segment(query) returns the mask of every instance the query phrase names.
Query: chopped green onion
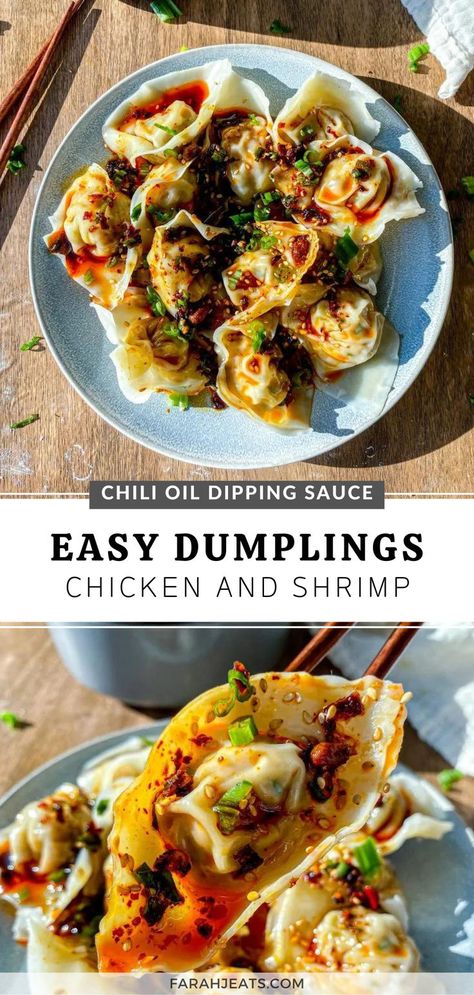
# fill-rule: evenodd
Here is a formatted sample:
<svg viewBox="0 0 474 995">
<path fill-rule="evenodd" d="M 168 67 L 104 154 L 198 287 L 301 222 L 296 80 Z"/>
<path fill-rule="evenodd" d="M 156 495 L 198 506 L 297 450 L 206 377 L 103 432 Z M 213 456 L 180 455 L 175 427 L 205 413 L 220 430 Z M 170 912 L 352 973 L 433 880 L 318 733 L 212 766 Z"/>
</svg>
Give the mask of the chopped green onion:
<svg viewBox="0 0 474 995">
<path fill-rule="evenodd" d="M 474 198 L 474 176 L 466 176 L 461 178 L 461 182 L 465 192 L 469 198 Z"/>
<path fill-rule="evenodd" d="M 300 130 L 300 138 L 310 138 L 314 137 L 315 129 L 313 125 L 308 124 L 303 126 Z"/>
<path fill-rule="evenodd" d="M 262 346 L 266 338 L 265 329 L 260 323 L 256 322 L 252 322 L 248 329 L 252 331 L 252 347 L 254 353 L 260 352 Z M 252 325 L 257 325 L 258 327 L 252 330 Z"/>
<path fill-rule="evenodd" d="M 28 341 L 24 343 L 20 346 L 20 351 L 24 352 L 25 351 L 30 351 L 36 347 L 42 339 L 41 335 L 34 336 Z"/>
<path fill-rule="evenodd" d="M 19 901 L 22 903 L 27 900 L 30 896 L 30 891 L 28 887 L 24 886 L 19 889 L 17 893 Z"/>
<path fill-rule="evenodd" d="M 258 222 L 268 220 L 270 216 L 270 208 L 267 206 L 255 206 L 253 214 L 254 219 Z"/>
<path fill-rule="evenodd" d="M 354 854 L 359 868 L 362 874 L 365 878 L 369 878 L 378 870 L 381 865 L 381 861 L 378 852 L 377 847 L 372 837 L 368 837 L 362 844 L 354 848 Z"/>
<path fill-rule="evenodd" d="M 179 407 L 182 411 L 188 410 L 189 406 L 189 398 L 186 394 L 171 393 L 168 395 L 170 403 L 174 407 Z"/>
<path fill-rule="evenodd" d="M 341 860 L 336 866 L 335 871 L 335 877 L 338 879 L 342 879 L 346 877 L 350 869 L 350 865 L 345 861 Z"/>
<path fill-rule="evenodd" d="M 178 156 L 178 152 L 174 149 L 164 149 L 162 152 L 163 155 L 168 158 L 172 157 L 177 158 Z"/>
<path fill-rule="evenodd" d="M 257 125 L 261 123 L 261 119 L 255 114 L 253 113 L 249 113 L 248 118 L 248 119 L 252 124 L 256 124 Z"/>
<path fill-rule="evenodd" d="M 152 285 L 148 285 L 146 289 L 146 294 L 147 300 L 151 308 L 152 312 L 155 316 L 166 316 L 166 308 L 161 298 Z"/>
<path fill-rule="evenodd" d="M 67 876 L 65 869 L 59 869 L 48 874 L 48 880 L 55 883 L 59 883 L 65 880 Z"/>
<path fill-rule="evenodd" d="M 270 249 L 277 245 L 277 236 L 263 235 L 260 240 L 260 248 L 265 251 Z"/>
<path fill-rule="evenodd" d="M 147 209 L 147 213 L 153 218 L 155 218 L 160 223 L 165 223 L 169 221 L 172 217 L 174 212 L 171 210 L 164 210 L 154 205 L 150 205 Z"/>
<path fill-rule="evenodd" d="M 307 149 L 303 155 L 303 160 L 307 163 L 317 166 L 322 166 L 323 164 L 319 153 L 315 150 L 311 149 Z"/>
<path fill-rule="evenodd" d="M 184 52 L 189 50 L 189 47 L 185 45 L 181 45 L 183 46 L 180 46 L 180 52 Z"/>
<path fill-rule="evenodd" d="M 275 19 L 271 24 L 269 29 L 271 33 L 277 35 L 282 36 L 291 33 L 293 29 L 282 24 L 279 19 Z"/>
<path fill-rule="evenodd" d="M 178 6 L 171 0 L 151 0 L 150 5 L 153 12 L 159 17 L 162 22 L 168 23 L 181 16 L 182 12 Z"/>
<path fill-rule="evenodd" d="M 106 811 L 109 806 L 109 798 L 103 798 L 98 801 L 96 808 L 96 813 L 101 816 Z"/>
<path fill-rule="evenodd" d="M 235 226 L 240 227 L 245 225 L 248 221 L 252 220 L 253 216 L 252 212 L 242 212 L 238 214 L 230 215 L 230 219 Z"/>
<path fill-rule="evenodd" d="M 131 212 L 131 220 L 133 221 L 137 221 L 141 214 L 141 205 L 140 203 L 135 206 Z"/>
<path fill-rule="evenodd" d="M 237 805 L 248 796 L 248 794 L 252 791 L 253 787 L 252 783 L 244 779 L 243 781 L 239 782 L 225 792 L 219 800 L 218 805 Z"/>
<path fill-rule="evenodd" d="M 254 690 L 246 673 L 240 670 L 232 668 L 228 672 L 228 680 L 231 690 L 234 690 L 237 701 L 242 702 L 247 701 L 252 695 Z"/>
<path fill-rule="evenodd" d="M 438 781 L 443 791 L 449 792 L 457 782 L 463 778 L 462 772 L 456 769 L 444 769 L 438 775 Z"/>
<path fill-rule="evenodd" d="M 175 323 L 169 322 L 163 326 L 162 330 L 168 337 L 178 339 L 182 341 L 186 341 L 186 337 L 182 335 L 179 326 Z"/>
<path fill-rule="evenodd" d="M 268 191 L 261 194 L 261 198 L 264 203 L 270 203 L 274 201 L 277 201 L 281 199 L 281 194 L 275 190 L 271 190 L 273 191 Z"/>
<path fill-rule="evenodd" d="M 211 153 L 211 158 L 214 162 L 219 163 L 223 163 L 226 159 L 226 154 L 224 150 L 215 148 Z"/>
<path fill-rule="evenodd" d="M 31 724 L 19 718 L 14 712 L 5 711 L 0 713 L 0 721 L 9 727 L 13 729 L 22 729 L 27 727 Z"/>
<path fill-rule="evenodd" d="M 159 123 L 155 123 L 155 127 L 163 131 L 171 136 L 175 136 L 179 133 L 176 129 L 170 128 L 171 127 Z"/>
<path fill-rule="evenodd" d="M 16 174 L 27 165 L 24 160 L 25 145 L 19 144 L 12 148 L 9 159 L 7 160 L 6 167 L 11 173 Z"/>
<path fill-rule="evenodd" d="M 420 60 L 429 53 L 430 49 L 428 42 L 424 42 L 416 45 L 409 51 L 407 57 L 410 71 L 414 72 L 418 72 L 419 64 Z"/>
<path fill-rule="evenodd" d="M 85 284 L 89 285 L 93 282 L 94 276 L 92 269 L 89 268 L 89 269 L 85 271 L 83 278 Z"/>
<path fill-rule="evenodd" d="M 313 170 L 310 163 L 304 159 L 300 159 L 295 162 L 295 167 L 308 177 L 313 177 Z"/>
<path fill-rule="evenodd" d="M 338 260 L 345 269 L 351 260 L 357 255 L 359 248 L 357 244 L 353 240 L 350 233 L 350 229 L 346 228 L 343 236 L 337 239 L 335 246 L 335 254 Z"/>
<path fill-rule="evenodd" d="M 150 747 L 154 746 L 156 741 L 148 737 L 143 736 L 145 737 L 142 737 L 142 742 L 144 746 L 146 746 Z"/>
<path fill-rule="evenodd" d="M 242 270 L 238 269 L 228 276 L 228 281 L 229 287 L 233 290 L 237 289 L 237 286 L 242 276 Z"/>
<path fill-rule="evenodd" d="M 247 716 L 241 719 L 237 719 L 228 726 L 228 732 L 230 740 L 233 746 L 242 746 L 247 745 L 253 741 L 259 733 L 252 716 Z"/>
<path fill-rule="evenodd" d="M 11 424 L 9 428 L 13 430 L 20 429 L 29 425 L 39 420 L 40 416 L 38 413 L 31 415 L 20 421 Z"/>
</svg>

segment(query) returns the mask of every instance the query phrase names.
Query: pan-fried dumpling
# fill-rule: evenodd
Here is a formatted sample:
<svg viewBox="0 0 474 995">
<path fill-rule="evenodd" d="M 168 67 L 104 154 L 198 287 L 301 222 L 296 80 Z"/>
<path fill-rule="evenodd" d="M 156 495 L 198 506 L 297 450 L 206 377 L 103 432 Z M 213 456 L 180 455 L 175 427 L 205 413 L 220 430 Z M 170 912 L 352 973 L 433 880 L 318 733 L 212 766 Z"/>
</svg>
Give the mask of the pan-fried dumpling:
<svg viewBox="0 0 474 995">
<path fill-rule="evenodd" d="M 171 158 L 151 168 L 143 184 L 135 192 L 130 205 L 131 215 L 137 228 L 140 232 L 144 250 L 148 251 L 152 243 L 155 227 L 169 222 L 182 207 L 192 211 L 192 205 L 197 189 L 197 179 L 190 163 L 180 163 Z"/>
<path fill-rule="evenodd" d="M 47 875 L 69 864 L 74 859 L 76 840 L 86 831 L 91 819 L 91 810 L 85 795 L 76 785 L 65 783 L 52 795 L 27 805 L 17 816 L 13 824 L 2 834 L 6 839 L 11 866 L 19 870 L 33 860 L 40 875 Z"/>
<path fill-rule="evenodd" d="M 93 164 L 72 183 L 50 221 L 53 232 L 44 239 L 50 251 L 59 255 L 71 277 L 88 291 L 95 300 L 107 307 L 113 307 L 122 297 L 129 283 L 139 255 L 140 234 L 130 222 L 130 199 L 117 189 L 105 170 L 97 164 Z"/>
<path fill-rule="evenodd" d="M 103 130 L 103 136 L 106 146 L 118 155 L 127 159 L 134 165 L 138 157 L 143 157 L 151 161 L 156 162 L 194 140 L 204 129 L 212 116 L 223 82 L 232 70 L 227 59 L 206 64 L 199 69 L 189 69 L 151 80 L 140 87 L 138 91 L 122 102 L 106 121 Z"/>
<path fill-rule="evenodd" d="M 245 313 L 235 319 L 246 321 L 290 300 L 296 291 L 299 283 L 316 258 L 318 243 L 317 234 L 294 222 L 259 222 L 255 228 L 249 247 L 223 273 L 223 281 L 229 297 L 233 304 Z"/>
<path fill-rule="evenodd" d="M 450 807 L 430 785 L 407 773 L 399 773 L 390 779 L 390 790 L 382 795 L 367 822 L 365 829 L 376 840 L 379 851 L 383 854 L 395 853 L 408 839 L 418 838 L 439 840 L 454 827 L 452 823 L 441 817 L 445 808 Z"/>
<path fill-rule="evenodd" d="M 208 690 L 174 717 L 151 753 L 143 775 L 117 799 L 109 842 L 114 863 L 108 906 L 97 940 L 100 971 L 185 970 L 201 965 L 245 923 L 262 903 L 271 901 L 346 834 L 363 825 L 395 763 L 400 746 L 405 712 L 401 686 L 367 677 L 351 683 L 336 677 L 321 679 L 305 673 L 267 673 L 251 678 L 241 663 L 229 673 L 229 686 Z"/>
<path fill-rule="evenodd" d="M 226 230 L 201 223 L 197 217 L 182 209 L 171 222 L 156 229 L 148 259 L 152 284 L 171 315 L 176 316 L 196 311 L 204 305 L 208 305 L 215 297 L 218 263 L 214 253 L 213 239 L 222 234 L 226 234 Z"/>
<path fill-rule="evenodd" d="M 349 286 L 333 289 L 309 308 L 295 309 L 291 316 L 292 330 L 308 350 L 320 379 L 330 378 L 331 374 L 343 371 L 367 361 L 376 353 L 381 338 L 383 326 L 383 316 L 376 311 L 371 297 L 359 289 Z"/>
<path fill-rule="evenodd" d="M 380 125 L 371 115 L 367 106 L 367 101 L 352 85 L 322 73 L 316 73 L 305 81 L 296 93 L 288 99 L 276 118 L 274 126 L 274 139 L 276 143 L 287 142 L 297 146 L 307 145 L 340 137 L 346 134 L 353 134 L 370 142 L 378 133 Z"/>
<path fill-rule="evenodd" d="M 296 350 L 284 352 L 275 334 L 278 326 L 278 312 L 270 311 L 255 320 L 225 323 L 213 336 L 219 367 L 216 385 L 219 395 L 225 403 L 263 421 L 271 427 L 286 430 L 306 430 L 309 426 L 314 390 L 312 384 L 311 369 L 304 369 L 303 356 L 298 356 L 299 363 L 295 366 Z M 301 377 L 303 371 L 307 376 Z"/>
<path fill-rule="evenodd" d="M 163 313 L 156 313 L 156 305 L 150 304 L 150 291 L 142 288 L 129 288 L 122 302 L 112 311 L 96 306 L 96 311 L 110 339 L 118 345 L 111 355 L 117 374 L 120 388 L 128 399 L 136 403 L 146 402 L 153 392 L 167 391 L 186 396 L 200 393 L 207 385 L 207 377 L 201 367 L 201 357 L 193 342 L 193 337 L 182 333 L 177 322 L 162 308 Z M 159 300 L 156 294 L 151 300 Z"/>
<path fill-rule="evenodd" d="M 246 205 L 258 194 L 272 189 L 273 185 L 270 175 L 274 163 L 260 154 L 271 144 L 271 121 L 268 98 L 259 85 L 232 71 L 222 87 L 212 120 L 208 130 L 208 137 L 217 157 L 221 155 L 225 162 L 225 171 L 232 190 L 239 201 Z"/>
</svg>

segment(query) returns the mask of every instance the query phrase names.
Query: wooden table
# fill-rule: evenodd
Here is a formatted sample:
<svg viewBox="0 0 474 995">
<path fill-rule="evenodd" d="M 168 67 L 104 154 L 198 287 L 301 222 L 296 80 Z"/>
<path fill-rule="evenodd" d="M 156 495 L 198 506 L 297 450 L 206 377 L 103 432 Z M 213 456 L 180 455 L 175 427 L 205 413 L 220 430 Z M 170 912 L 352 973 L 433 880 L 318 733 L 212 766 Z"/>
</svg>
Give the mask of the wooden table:
<svg viewBox="0 0 474 995">
<path fill-rule="evenodd" d="M 447 190 L 458 184 L 461 176 L 472 173 L 472 79 L 464 84 L 454 101 L 442 102 L 435 97 L 444 74 L 432 56 L 416 76 L 408 72 L 406 52 L 421 38 L 399 0 L 329 0 L 325 4 L 308 0 L 181 0 L 185 14 L 176 25 L 161 25 L 144 0 L 87 0 L 77 22 L 69 32 L 61 61 L 44 101 L 35 114 L 26 139 L 28 167 L 18 176 L 7 175 L 2 187 L 0 242 L 3 246 L 1 315 L 7 335 L 0 359 L 0 395 L 2 399 L 0 474 L 2 491 L 56 492 L 85 491 L 90 476 L 100 479 L 241 478 L 242 472 L 208 471 L 153 454 L 131 442 L 100 420 L 68 385 L 49 353 L 18 353 L 20 343 L 39 331 L 30 297 L 27 274 L 27 235 L 33 206 L 44 169 L 65 133 L 92 101 L 123 76 L 146 64 L 187 47 L 233 42 L 275 43 L 323 57 L 364 78 L 389 100 L 401 95 L 403 112 L 427 148 Z M 367 478 L 385 479 L 388 491 L 472 491 L 474 459 L 472 440 L 474 377 L 471 363 L 474 303 L 474 269 L 466 250 L 474 245 L 473 205 L 464 200 L 453 202 L 455 216 L 465 216 L 456 241 L 457 264 L 454 293 L 443 333 L 433 354 L 413 388 L 379 424 L 352 442 L 316 461 L 247 474 L 255 479 Z M 35 0 L 34 4 L 0 0 L 1 64 L 1 92 L 9 88 L 57 22 L 67 0 Z M 13 433 L 8 424 L 38 410 L 40 422 Z M 292 34 L 280 40 L 268 32 L 274 17 L 292 26 Z"/>
<path fill-rule="evenodd" d="M 0 711 L 8 709 L 32 724 L 23 730 L 13 730 L 0 723 L 0 795 L 35 768 L 64 751 L 102 734 L 145 724 L 158 713 L 146 713 L 124 705 L 116 700 L 83 687 L 72 678 L 61 663 L 46 629 L 0 629 Z M 447 766 L 446 761 L 430 747 L 422 743 L 409 724 L 406 728 L 402 759 L 406 764 L 436 784 L 436 773 Z M 474 828 L 474 777 L 464 777 L 450 794 L 465 821 Z M 289 660 L 300 647 L 304 634 L 301 630 L 292 630 L 287 650 Z"/>
</svg>

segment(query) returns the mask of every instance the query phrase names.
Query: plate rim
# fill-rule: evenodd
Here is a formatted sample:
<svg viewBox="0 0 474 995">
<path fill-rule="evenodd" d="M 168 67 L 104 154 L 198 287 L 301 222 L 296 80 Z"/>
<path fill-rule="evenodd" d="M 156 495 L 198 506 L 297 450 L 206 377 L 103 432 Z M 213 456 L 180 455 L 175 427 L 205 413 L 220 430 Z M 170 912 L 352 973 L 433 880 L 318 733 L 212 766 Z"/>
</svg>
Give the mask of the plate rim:
<svg viewBox="0 0 474 995">
<path fill-rule="evenodd" d="M 427 363 L 437 343 L 444 325 L 452 294 L 454 274 L 454 240 L 451 219 L 445 193 L 437 171 L 429 155 L 409 123 L 385 98 L 362 79 L 339 66 L 306 52 L 281 46 L 246 43 L 224 43 L 220 45 L 203 46 L 187 50 L 193 53 L 209 53 L 208 62 L 212 59 L 226 58 L 225 51 L 255 49 L 277 53 L 283 51 L 293 53 L 336 73 L 339 77 L 357 85 L 375 101 L 380 100 L 405 123 L 408 132 L 424 155 L 423 163 L 431 168 L 437 182 L 440 198 L 440 208 L 445 212 L 449 235 L 449 243 L 442 249 L 446 256 L 443 260 L 444 278 L 447 283 L 447 291 L 440 306 L 431 342 L 421 350 L 419 359 L 415 358 L 414 367 L 407 382 L 391 400 L 392 387 L 382 412 L 370 419 L 348 437 L 341 437 L 340 441 L 330 443 L 311 455 L 283 459 L 272 457 L 264 462 L 246 458 L 234 463 L 225 462 L 221 459 L 200 459 L 191 455 L 184 456 L 163 445 L 144 440 L 133 430 L 118 423 L 118 418 L 104 412 L 98 405 L 74 379 L 67 369 L 57 351 L 43 320 L 35 284 L 34 258 L 37 248 L 34 232 L 44 189 L 47 183 L 54 164 L 74 131 L 86 116 L 109 95 L 144 72 L 181 58 L 185 61 L 186 52 L 173 53 L 139 68 L 116 82 L 90 104 L 70 127 L 48 163 L 36 197 L 31 217 L 28 241 L 28 271 L 30 290 L 36 317 L 48 347 L 56 363 L 68 382 L 90 408 L 115 430 L 138 445 L 156 454 L 191 465 L 231 471 L 276 468 L 319 459 L 327 453 L 341 448 L 353 441 L 379 421 L 399 402 L 413 385 Z M 309 427 L 307 435 L 313 431 Z"/>
</svg>

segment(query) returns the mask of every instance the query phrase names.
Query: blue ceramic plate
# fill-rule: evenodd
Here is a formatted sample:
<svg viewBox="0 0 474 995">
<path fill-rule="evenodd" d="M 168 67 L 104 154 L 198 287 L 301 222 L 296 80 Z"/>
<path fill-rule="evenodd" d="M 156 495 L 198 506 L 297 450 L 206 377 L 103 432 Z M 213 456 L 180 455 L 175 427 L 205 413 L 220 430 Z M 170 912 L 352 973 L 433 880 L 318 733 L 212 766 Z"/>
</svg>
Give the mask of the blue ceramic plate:
<svg viewBox="0 0 474 995">
<path fill-rule="evenodd" d="M 440 798 L 439 818 L 448 818 L 455 826 L 441 841 L 425 840 L 411 840 L 400 851 L 390 858 L 406 896 L 410 918 L 410 932 L 422 955 L 422 969 L 426 972 L 474 973 L 474 960 L 452 952 L 449 948 L 461 941 L 463 923 L 474 915 L 474 836 L 453 809 L 448 814 L 443 806 L 444 798 Z M 114 747 L 135 733 L 157 738 L 166 724 L 165 720 L 152 725 L 124 731 L 96 739 L 62 755 L 34 772 L 11 790 L 0 802 L 0 827 L 10 824 L 18 812 L 29 802 L 51 793 L 63 782 L 75 781 L 84 764 L 104 750 Z M 0 930 L 1 972 L 16 973 L 25 971 L 25 950 L 15 943 L 11 934 L 13 917 L 8 907 L 0 902 Z"/>
<path fill-rule="evenodd" d="M 253 45 L 227 45 L 197 49 L 163 59 L 132 74 L 96 101 L 67 135 L 46 172 L 34 212 L 30 240 L 30 271 L 34 302 L 43 333 L 61 369 L 86 402 L 109 423 L 139 443 L 174 458 L 221 468 L 246 469 L 279 465 L 318 456 L 366 430 L 374 420 L 350 406 L 317 391 L 312 418 L 313 431 L 292 435 L 281 434 L 232 409 L 221 412 L 200 408 L 167 411 L 166 397 L 157 395 L 144 404 L 134 405 L 120 392 L 110 355 L 111 347 L 83 290 L 69 279 L 64 268 L 47 251 L 41 237 L 50 231 L 48 216 L 53 214 L 62 196 L 64 179 L 83 169 L 88 162 L 105 160 L 101 131 L 104 120 L 119 103 L 150 78 L 203 64 L 214 59 L 228 58 L 237 71 L 261 84 L 271 102 L 271 111 L 276 114 L 290 94 L 317 69 L 354 83 L 369 102 L 372 115 L 382 123 L 376 145 L 399 154 L 424 183 L 418 198 L 427 213 L 409 221 L 389 226 L 382 239 L 384 270 L 377 297 L 378 306 L 401 335 L 400 365 L 384 411 L 394 406 L 423 368 L 441 329 L 451 293 L 453 258 L 452 232 L 445 198 L 435 170 L 422 146 L 401 116 L 376 92 L 341 69 L 316 58 L 287 49 Z"/>
</svg>

